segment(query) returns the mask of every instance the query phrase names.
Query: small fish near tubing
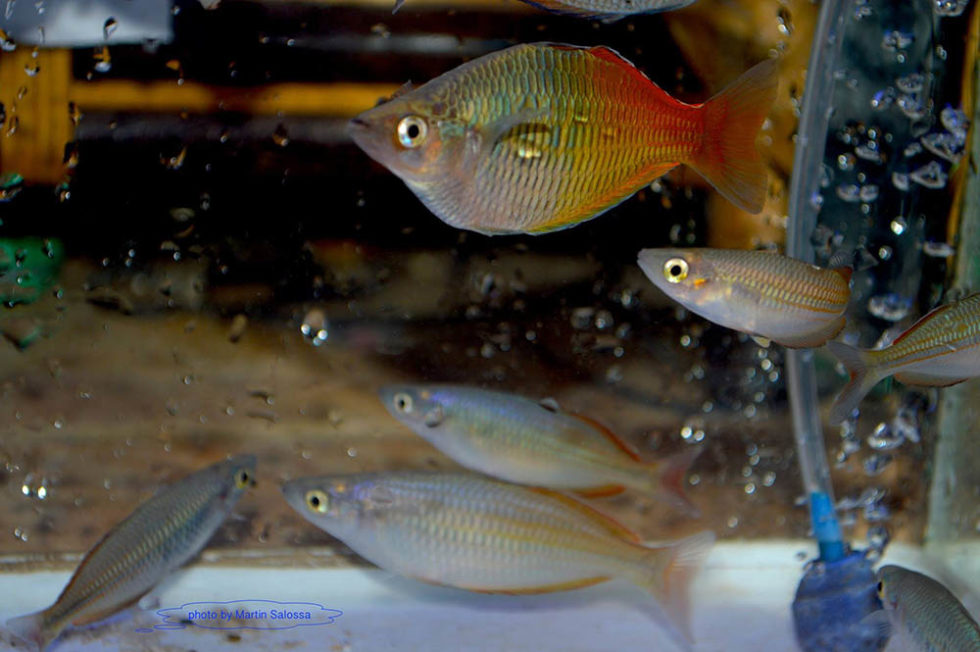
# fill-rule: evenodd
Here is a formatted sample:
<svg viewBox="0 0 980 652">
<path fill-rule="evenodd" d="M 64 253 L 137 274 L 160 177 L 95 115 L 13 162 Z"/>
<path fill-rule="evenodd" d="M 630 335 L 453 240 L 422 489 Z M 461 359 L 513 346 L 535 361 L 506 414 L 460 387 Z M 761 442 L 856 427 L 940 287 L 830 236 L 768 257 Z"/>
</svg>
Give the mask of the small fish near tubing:
<svg viewBox="0 0 980 652">
<path fill-rule="evenodd" d="M 823 652 L 827 650 L 861 652 L 884 649 L 889 638 L 865 618 L 882 607 L 876 593 L 876 580 L 869 561 L 861 551 L 851 550 L 844 541 L 834 508 L 833 493 L 822 433 L 812 353 L 799 350 L 787 350 L 787 386 L 804 486 L 809 502 L 812 527 L 820 556 L 808 563 L 792 604 L 797 643 L 804 652 Z M 789 199 L 786 250 L 788 256 L 812 263 L 813 252 L 808 239 L 817 223 L 817 209 L 808 199 L 819 189 L 819 173 L 824 155 L 830 108 L 833 100 L 834 71 L 838 69 L 844 33 L 844 22 L 851 4 L 842 0 L 828 0 L 822 4 L 809 61 L 803 108 L 800 119 Z"/>
</svg>

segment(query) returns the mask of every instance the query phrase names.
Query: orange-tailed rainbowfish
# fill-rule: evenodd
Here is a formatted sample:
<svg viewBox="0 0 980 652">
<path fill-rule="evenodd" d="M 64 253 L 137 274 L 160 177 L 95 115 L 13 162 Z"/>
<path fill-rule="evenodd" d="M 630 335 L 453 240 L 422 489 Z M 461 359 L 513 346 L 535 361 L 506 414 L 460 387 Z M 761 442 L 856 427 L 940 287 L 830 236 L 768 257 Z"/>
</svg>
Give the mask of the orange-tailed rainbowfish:
<svg viewBox="0 0 980 652">
<path fill-rule="evenodd" d="M 254 484 L 255 456 L 243 455 L 232 457 L 188 476 L 160 492 L 142 504 L 129 516 L 114 527 L 89 551 L 54 604 L 43 611 L 11 619 L 6 626 L 19 637 L 43 650 L 70 625 L 83 625 L 99 621 L 137 601 L 168 575 L 196 555 L 204 546 L 223 522 L 245 490 Z"/>
<path fill-rule="evenodd" d="M 482 592 L 522 594 L 549 592 L 584 587 L 614 578 L 628 580 L 653 594 L 657 617 L 683 646 L 690 647 L 689 584 L 710 550 L 715 535 L 707 531 L 685 539 L 649 547 L 641 545 L 635 535 L 616 522 L 564 494 L 500 482 L 472 474 L 403 471 L 303 478 L 284 483 L 283 492 L 290 505 L 313 524 L 323 529 L 381 568 L 428 582 Z"/>
<path fill-rule="evenodd" d="M 829 419 L 831 424 L 841 423 L 851 415 L 865 395 L 880 381 L 892 375 L 903 384 L 943 387 L 949 386 L 980 375 L 980 292 L 934 309 L 916 322 L 889 346 L 878 350 L 860 350 L 839 342 L 828 342 L 827 347 L 844 365 L 850 376 L 850 380 L 832 406 Z"/>
<path fill-rule="evenodd" d="M 402 179 L 433 213 L 451 226 L 487 234 L 542 233 L 571 227 L 609 210 L 682 162 L 694 168 L 730 201 L 752 213 L 762 211 L 768 174 L 755 145 L 756 135 L 774 100 L 777 86 L 776 60 L 761 62 L 705 104 L 690 105 L 676 100 L 653 83 L 631 63 L 610 48 L 538 43 L 517 45 L 473 60 L 357 116 L 348 123 L 352 139 L 367 153 Z"/>
<path fill-rule="evenodd" d="M 513 394 L 458 385 L 421 384 L 384 386 L 379 392 L 382 402 L 392 415 L 463 466 L 506 481 L 559 490 L 572 490 L 587 495 L 609 495 L 628 487 L 654 497 L 693 516 L 699 512 L 683 493 L 684 474 L 701 449 L 693 448 L 657 461 L 645 461 L 628 445 L 603 426 L 592 419 L 564 411 L 551 401 L 539 402 Z"/>
<path fill-rule="evenodd" d="M 650 280 L 671 298 L 693 312 L 713 322 L 751 335 L 764 344 L 771 340 L 791 348 L 817 347 L 838 334 L 846 324 L 844 315 L 850 296 L 851 267 L 825 269 L 779 254 L 757 251 L 710 249 L 674 249 L 643 249 L 638 256 L 638 264 Z"/>
</svg>

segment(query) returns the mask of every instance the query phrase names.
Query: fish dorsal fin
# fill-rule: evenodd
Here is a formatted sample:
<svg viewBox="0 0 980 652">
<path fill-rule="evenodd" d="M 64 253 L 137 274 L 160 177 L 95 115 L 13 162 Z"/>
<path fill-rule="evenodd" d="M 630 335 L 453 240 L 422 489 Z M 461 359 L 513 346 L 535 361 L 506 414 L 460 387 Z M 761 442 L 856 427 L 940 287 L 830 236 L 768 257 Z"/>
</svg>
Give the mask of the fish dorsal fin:
<svg viewBox="0 0 980 652">
<path fill-rule="evenodd" d="M 657 85 L 651 80 L 631 62 L 615 50 L 606 46 L 596 46 L 588 48 L 589 54 L 599 59 L 609 62 L 622 69 L 635 79 L 645 84 L 655 86 Z"/>
<path fill-rule="evenodd" d="M 414 84 L 410 80 L 407 81 L 401 86 L 390 96 L 389 101 L 411 92 L 415 88 Z M 397 0 L 393 13 L 399 9 L 405 0 Z"/>
<path fill-rule="evenodd" d="M 853 268 L 849 266 L 845 266 L 843 267 L 837 267 L 832 269 L 832 271 L 840 276 L 844 281 L 844 282 L 849 284 L 853 273 Z"/>
<path fill-rule="evenodd" d="M 892 342 L 893 347 L 911 335 L 929 321 L 941 313 L 946 311 L 955 306 L 958 302 L 950 302 L 936 307 L 921 317 L 910 327 Z"/>
<path fill-rule="evenodd" d="M 625 492 L 625 486 L 612 484 L 582 489 L 574 489 L 573 492 L 579 497 L 592 499 L 597 498 L 604 498 L 613 496 Z"/>
<path fill-rule="evenodd" d="M 640 543 L 641 539 L 638 535 L 611 517 L 572 497 L 563 493 L 539 487 L 527 487 L 531 491 L 549 497 L 561 503 L 568 508 L 579 513 L 606 529 L 609 533 L 618 538 L 634 543 Z"/>
<path fill-rule="evenodd" d="M 625 442 L 605 425 L 591 417 L 577 413 L 568 413 L 573 417 L 592 427 L 606 437 L 612 443 L 629 457 L 635 461 L 641 462 L 643 461 L 634 448 Z"/>
</svg>

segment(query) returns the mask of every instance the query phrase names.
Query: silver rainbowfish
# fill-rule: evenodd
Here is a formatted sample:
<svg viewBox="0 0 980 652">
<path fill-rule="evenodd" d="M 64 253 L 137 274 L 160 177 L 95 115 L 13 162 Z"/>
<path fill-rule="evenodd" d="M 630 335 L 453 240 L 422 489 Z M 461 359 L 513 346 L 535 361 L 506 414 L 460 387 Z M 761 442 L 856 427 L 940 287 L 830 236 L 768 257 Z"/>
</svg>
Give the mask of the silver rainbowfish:
<svg viewBox="0 0 980 652">
<path fill-rule="evenodd" d="M 672 299 L 691 311 L 715 323 L 753 335 L 765 345 L 770 340 L 791 348 L 803 348 L 820 346 L 841 331 L 846 323 L 844 315 L 850 296 L 851 267 L 825 269 L 791 258 L 770 252 L 715 249 L 643 249 L 638 256 L 638 264 L 649 279 Z"/>
<path fill-rule="evenodd" d="M 205 545 L 225 519 L 246 489 L 254 484 L 255 456 L 244 455 L 233 457 L 195 473 L 165 489 L 139 506 L 133 513 L 113 528 L 87 554 L 54 604 L 42 611 L 12 619 L 6 624 L 16 635 L 43 650 L 70 625 L 83 625 L 99 621 L 137 601 L 170 573 L 195 556 Z"/>
<path fill-rule="evenodd" d="M 701 449 L 691 449 L 659 461 L 645 461 L 629 446 L 600 424 L 588 418 L 560 410 L 557 405 L 547 402 L 537 402 L 517 395 L 463 386 L 434 385 L 395 385 L 383 387 L 379 394 L 386 408 L 396 418 L 463 466 L 506 481 L 561 490 L 571 490 L 591 496 L 613 494 L 628 487 L 656 497 L 691 515 L 697 515 L 698 511 L 685 496 L 682 488 L 685 473 Z"/>
<path fill-rule="evenodd" d="M 879 594 L 887 620 L 882 618 L 883 629 L 890 629 L 893 638 L 903 642 L 907 648 L 926 652 L 980 652 L 980 627 L 953 594 L 940 583 L 926 575 L 894 565 L 884 565 L 877 572 Z"/>
<path fill-rule="evenodd" d="M 837 342 L 828 343 L 828 349 L 845 365 L 851 379 L 832 406 L 830 413 L 830 424 L 840 423 L 851 415 L 865 395 L 881 380 L 891 375 L 904 384 L 942 387 L 949 386 L 980 375 L 980 293 L 936 308 L 921 318 L 894 341 L 891 345 L 879 350 L 862 350 Z"/>
<path fill-rule="evenodd" d="M 517 594 L 551 592 L 587 586 L 614 578 L 623 578 L 649 591 L 656 598 L 657 614 L 675 637 L 688 648 L 692 639 L 689 618 L 688 586 L 710 550 L 715 536 L 708 531 L 654 548 L 643 547 L 632 533 L 614 521 L 564 494 L 514 485 L 467 474 L 428 472 L 398 472 L 383 474 L 360 474 L 304 478 L 284 483 L 283 492 L 290 505 L 312 523 L 344 542 L 359 554 L 384 569 L 420 580 L 474 591 Z"/>
</svg>

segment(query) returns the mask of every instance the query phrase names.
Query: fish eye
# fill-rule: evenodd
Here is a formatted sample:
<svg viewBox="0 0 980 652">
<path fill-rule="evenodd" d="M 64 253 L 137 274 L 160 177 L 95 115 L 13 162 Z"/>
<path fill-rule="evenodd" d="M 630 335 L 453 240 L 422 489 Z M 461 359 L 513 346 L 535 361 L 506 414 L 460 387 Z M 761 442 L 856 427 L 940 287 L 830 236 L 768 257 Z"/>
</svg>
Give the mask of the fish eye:
<svg viewBox="0 0 980 652">
<path fill-rule="evenodd" d="M 425 139 L 427 134 L 427 124 L 423 118 L 416 116 L 407 116 L 398 123 L 397 130 L 398 141 L 403 147 L 410 148 L 415 148 L 421 146 Z"/>
<path fill-rule="evenodd" d="M 394 396 L 394 404 L 397 410 L 402 413 L 411 413 L 413 408 L 413 401 L 411 396 L 406 393 L 399 393 Z"/>
<path fill-rule="evenodd" d="M 245 488 L 253 484 L 252 478 L 246 469 L 239 469 L 235 475 L 235 482 L 236 488 L 241 489 Z"/>
<path fill-rule="evenodd" d="M 671 258 L 664 265 L 664 274 L 667 281 L 671 283 L 678 283 L 682 281 L 687 277 L 689 269 L 688 263 L 682 258 Z"/>
<path fill-rule="evenodd" d="M 323 514 L 327 512 L 329 507 L 329 498 L 326 493 L 318 489 L 310 490 L 306 495 L 306 504 L 312 511 Z"/>
<path fill-rule="evenodd" d="M 884 585 L 882 581 L 877 582 L 877 592 L 878 596 L 883 598 L 884 596 Z"/>
</svg>

